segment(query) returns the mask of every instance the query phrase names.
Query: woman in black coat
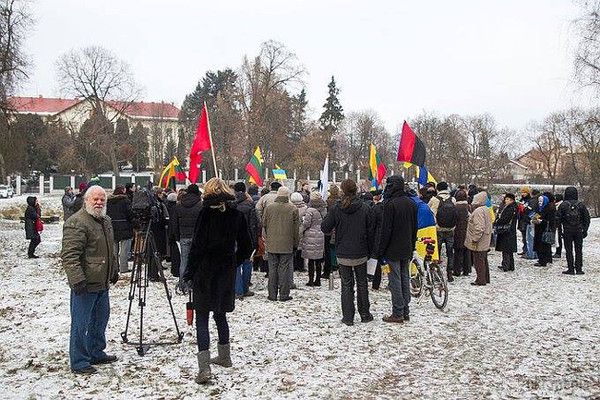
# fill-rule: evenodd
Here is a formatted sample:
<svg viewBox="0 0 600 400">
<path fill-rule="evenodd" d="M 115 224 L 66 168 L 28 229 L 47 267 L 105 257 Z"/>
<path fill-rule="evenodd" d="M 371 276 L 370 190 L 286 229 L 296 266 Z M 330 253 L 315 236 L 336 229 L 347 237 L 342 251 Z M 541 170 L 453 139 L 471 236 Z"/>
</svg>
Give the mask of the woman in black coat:
<svg viewBox="0 0 600 400">
<path fill-rule="evenodd" d="M 40 218 L 40 214 L 41 214 L 39 205 L 35 196 L 28 196 L 26 202 L 27 200 L 27 208 L 25 212 L 25 227 L 26 239 L 31 240 L 28 249 L 28 258 L 40 258 L 34 254 L 36 248 L 41 241 L 40 235 L 36 228 L 36 221 Z"/>
<path fill-rule="evenodd" d="M 213 178 L 205 184 L 204 202 L 198 217 L 189 257 L 189 262 L 185 272 L 184 282 L 192 282 L 194 307 L 197 314 L 196 319 L 199 373 L 196 379 L 196 383 L 207 383 L 211 377 L 210 362 L 227 367 L 231 366 L 229 339 L 229 328 L 225 313 L 234 311 L 236 267 L 244 260 L 248 259 L 252 250 L 252 246 L 246 221 L 243 213 L 232 207 L 230 203 L 235 197 L 225 182 L 218 178 Z M 210 360 L 208 321 L 211 310 L 216 324 L 219 338 L 218 347 L 218 357 Z"/>
<path fill-rule="evenodd" d="M 115 252 L 118 256 L 119 265 L 119 269 L 121 273 L 129 272 L 128 263 L 129 253 L 133 236 L 133 228 L 132 224 L 133 218 L 130 201 L 123 186 L 117 186 L 112 195 L 107 198 L 107 214 L 111 219 L 114 236 Z"/>
<path fill-rule="evenodd" d="M 507 193 L 503 199 L 504 206 L 495 224 L 497 235 L 495 250 L 502 252 L 502 264 L 499 268 L 504 271 L 514 271 L 514 255 L 517 251 L 517 239 L 516 235 L 517 213 L 517 205 L 515 201 L 515 196 L 511 193 Z"/>
<path fill-rule="evenodd" d="M 544 243 L 542 239 L 545 232 L 549 231 L 554 234 L 556 226 L 556 209 L 554 203 L 554 196 L 550 193 L 547 192 L 538 198 L 538 208 L 539 218 L 535 218 L 531 221 L 534 225 L 534 250 L 538 256 L 538 262 L 533 265 L 543 267 L 544 267 L 553 261 L 551 244 Z"/>
</svg>

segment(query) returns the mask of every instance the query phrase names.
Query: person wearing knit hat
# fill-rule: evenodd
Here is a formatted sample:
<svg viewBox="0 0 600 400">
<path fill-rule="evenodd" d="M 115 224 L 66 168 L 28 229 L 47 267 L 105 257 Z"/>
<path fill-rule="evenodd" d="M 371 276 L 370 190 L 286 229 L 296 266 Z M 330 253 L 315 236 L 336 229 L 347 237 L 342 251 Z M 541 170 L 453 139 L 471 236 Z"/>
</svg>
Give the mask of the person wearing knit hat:
<svg viewBox="0 0 600 400">
<path fill-rule="evenodd" d="M 525 212 L 527 204 L 531 199 L 530 190 L 530 186 L 524 186 L 520 189 L 521 197 L 517 206 L 518 212 L 518 216 L 517 229 L 521 232 L 522 242 L 522 250 L 517 255 L 526 256 L 528 247 L 527 238 L 527 227 L 529 223 L 529 218 Z"/>
<path fill-rule="evenodd" d="M 265 249 L 268 254 L 269 265 L 268 278 L 268 299 L 272 301 L 287 301 L 292 299 L 290 295 L 293 273 L 292 265 L 294 249 L 298 249 L 299 239 L 299 213 L 297 208 L 289 201 L 290 191 L 287 187 L 281 186 L 277 191 L 277 196 L 274 201 L 265 208 L 262 218 L 265 241 Z"/>
<path fill-rule="evenodd" d="M 469 215 L 468 192 L 464 189 L 460 189 L 455 193 L 456 205 L 455 203 L 456 215 L 456 224 L 454 232 L 454 265 L 453 272 L 454 276 L 467 276 L 471 273 L 472 267 L 471 253 L 465 246 L 464 242 L 465 240 Z"/>
<path fill-rule="evenodd" d="M 307 259 L 309 280 L 306 286 L 321 286 L 320 278 L 325 244 L 324 235 L 321 229 L 321 223 L 327 212 L 326 204 L 323 200 L 320 192 L 311 192 L 309 199 L 309 206 L 304 217 L 301 222 L 300 231 L 300 239 L 301 259 Z"/>
</svg>

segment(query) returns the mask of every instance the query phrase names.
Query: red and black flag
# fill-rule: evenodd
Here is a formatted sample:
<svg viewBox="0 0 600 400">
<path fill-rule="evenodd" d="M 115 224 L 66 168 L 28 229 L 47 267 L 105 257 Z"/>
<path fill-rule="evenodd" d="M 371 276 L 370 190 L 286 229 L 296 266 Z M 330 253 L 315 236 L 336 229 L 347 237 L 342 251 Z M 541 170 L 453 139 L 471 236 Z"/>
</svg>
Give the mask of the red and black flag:
<svg viewBox="0 0 600 400">
<path fill-rule="evenodd" d="M 426 153 L 426 149 L 424 144 L 415 134 L 406 121 L 404 121 L 398 152 L 397 160 L 403 162 L 408 162 L 421 167 L 425 166 Z"/>
</svg>

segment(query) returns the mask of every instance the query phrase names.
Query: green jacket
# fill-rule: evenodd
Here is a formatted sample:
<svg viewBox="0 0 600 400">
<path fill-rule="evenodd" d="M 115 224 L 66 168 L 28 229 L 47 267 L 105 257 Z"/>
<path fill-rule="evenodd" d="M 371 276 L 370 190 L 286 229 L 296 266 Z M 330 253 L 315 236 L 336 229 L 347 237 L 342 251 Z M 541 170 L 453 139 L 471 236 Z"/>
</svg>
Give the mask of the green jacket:
<svg viewBox="0 0 600 400">
<path fill-rule="evenodd" d="M 85 280 L 88 292 L 93 292 L 108 289 L 110 278 L 118 274 L 118 270 L 114 247 L 113 230 L 110 217 L 106 216 L 100 220 L 93 217 L 83 208 L 74 214 L 64 223 L 61 258 L 63 266 L 68 278 L 68 282 L 71 288 Z"/>
<path fill-rule="evenodd" d="M 298 247 L 299 241 L 299 213 L 297 207 L 290 203 L 287 197 L 281 196 L 276 198 L 275 202 L 267 206 L 263 214 L 262 221 L 265 234 L 265 248 L 267 253 L 286 254 L 293 253 L 293 250 Z"/>
</svg>

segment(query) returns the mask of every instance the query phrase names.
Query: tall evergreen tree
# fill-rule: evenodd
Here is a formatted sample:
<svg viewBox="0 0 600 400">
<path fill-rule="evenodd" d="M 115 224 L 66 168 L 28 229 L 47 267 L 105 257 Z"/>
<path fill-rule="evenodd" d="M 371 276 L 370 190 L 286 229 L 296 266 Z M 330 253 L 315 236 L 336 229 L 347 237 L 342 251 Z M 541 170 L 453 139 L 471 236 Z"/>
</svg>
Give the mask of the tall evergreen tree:
<svg viewBox="0 0 600 400">
<path fill-rule="evenodd" d="M 330 82 L 328 85 L 328 96 L 324 105 L 323 106 L 324 110 L 319 119 L 322 130 L 337 130 L 339 124 L 344 118 L 343 109 L 338 99 L 339 91 L 339 87 L 338 89 L 333 75 Z"/>
<path fill-rule="evenodd" d="M 163 164 L 164 166 L 168 165 L 173 159 L 176 155 L 177 151 L 177 147 L 175 141 L 172 137 L 169 137 L 165 145 Z"/>
<path fill-rule="evenodd" d="M 290 138 L 293 145 L 297 145 L 300 141 L 307 133 L 306 112 L 306 108 L 308 104 L 306 97 L 306 92 L 304 87 L 299 94 L 291 97 L 291 101 L 292 123 Z"/>
<path fill-rule="evenodd" d="M 338 99 L 339 91 L 339 87 L 338 89 L 333 75 L 330 82 L 328 85 L 328 96 L 324 105 L 323 106 L 324 110 L 319 119 L 323 136 L 323 139 L 328 146 L 331 160 L 334 167 L 339 166 L 340 162 L 335 151 L 336 147 L 336 142 L 335 138 L 339 125 L 344 119 L 343 109 Z"/>
</svg>

